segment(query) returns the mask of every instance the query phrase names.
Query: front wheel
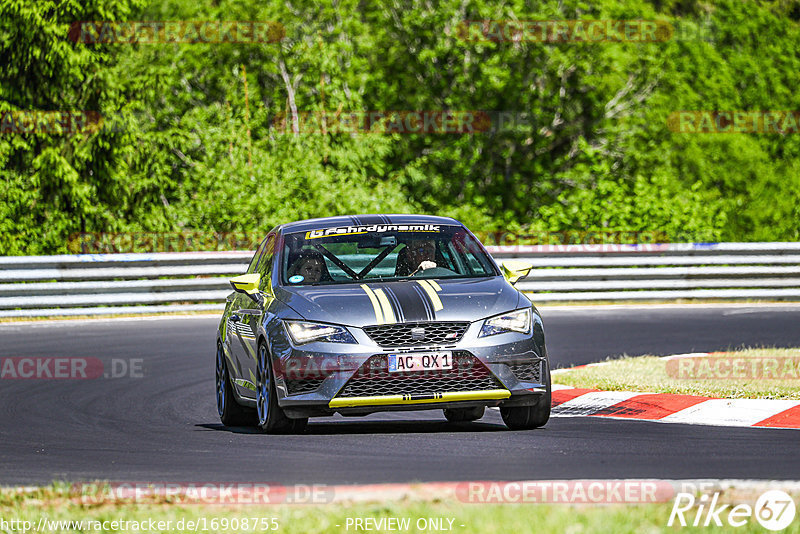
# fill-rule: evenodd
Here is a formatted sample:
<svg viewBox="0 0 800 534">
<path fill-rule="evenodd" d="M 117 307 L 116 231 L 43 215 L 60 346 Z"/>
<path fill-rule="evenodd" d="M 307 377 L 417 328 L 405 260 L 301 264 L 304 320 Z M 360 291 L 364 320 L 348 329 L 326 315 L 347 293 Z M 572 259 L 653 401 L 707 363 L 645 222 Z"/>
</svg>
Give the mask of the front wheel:
<svg viewBox="0 0 800 534">
<path fill-rule="evenodd" d="M 244 407 L 238 404 L 234 395 L 227 363 L 222 345 L 218 343 L 217 347 L 216 366 L 216 393 L 218 413 L 221 421 L 225 426 L 249 426 L 255 423 L 255 416 L 254 411 L 250 408 Z"/>
<path fill-rule="evenodd" d="M 477 406 L 479 407 L 467 408 L 444 409 L 443 412 L 446 419 L 450 422 L 468 422 L 475 421 L 483 417 L 485 410 L 485 406 Z"/>
<path fill-rule="evenodd" d="M 551 409 L 551 379 L 548 364 L 546 360 L 542 363 L 545 374 L 545 379 L 544 384 L 547 390 L 545 394 L 540 395 L 537 404 L 530 406 L 508 407 L 501 407 L 500 410 L 502 418 L 507 427 L 512 430 L 525 430 L 537 428 L 544 426 L 549 420 Z"/>
<path fill-rule="evenodd" d="M 278 404 L 274 376 L 266 344 L 262 341 L 258 348 L 258 361 L 256 378 L 258 426 L 264 433 L 301 433 L 307 425 L 308 418 L 294 419 L 288 418 Z"/>
</svg>

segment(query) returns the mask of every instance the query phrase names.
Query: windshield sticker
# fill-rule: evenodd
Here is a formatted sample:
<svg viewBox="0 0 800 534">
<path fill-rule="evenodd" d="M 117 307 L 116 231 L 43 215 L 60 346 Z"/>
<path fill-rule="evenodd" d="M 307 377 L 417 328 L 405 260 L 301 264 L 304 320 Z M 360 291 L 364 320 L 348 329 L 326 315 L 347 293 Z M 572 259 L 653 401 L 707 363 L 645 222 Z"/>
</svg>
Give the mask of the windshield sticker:
<svg viewBox="0 0 800 534">
<path fill-rule="evenodd" d="M 440 225 L 427 224 L 415 225 L 380 225 L 376 224 L 365 226 L 351 226 L 330 228 L 308 231 L 305 235 L 305 239 L 312 239 L 331 236 L 338 236 L 359 234 L 372 233 L 399 232 L 440 232 Z"/>
<path fill-rule="evenodd" d="M 289 282 L 295 284 L 302 282 L 305 278 L 301 275 L 294 275 L 289 278 Z"/>
</svg>

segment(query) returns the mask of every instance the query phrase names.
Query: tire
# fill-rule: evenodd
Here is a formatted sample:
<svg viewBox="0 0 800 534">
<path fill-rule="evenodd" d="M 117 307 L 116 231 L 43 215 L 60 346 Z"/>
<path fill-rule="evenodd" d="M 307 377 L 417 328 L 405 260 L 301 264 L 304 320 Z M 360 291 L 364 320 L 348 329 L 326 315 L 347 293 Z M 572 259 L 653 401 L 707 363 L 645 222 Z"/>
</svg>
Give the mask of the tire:
<svg viewBox="0 0 800 534">
<path fill-rule="evenodd" d="M 275 434 L 284 433 L 303 433 L 309 418 L 289 419 L 278 404 L 275 382 L 269 355 L 266 344 L 262 341 L 258 347 L 258 357 L 256 377 L 257 403 L 257 426 L 265 433 Z"/>
<path fill-rule="evenodd" d="M 477 420 L 483 417 L 485 410 L 485 406 L 477 406 L 479 407 L 467 408 L 444 409 L 443 411 L 444 415 L 448 422 L 469 422 Z"/>
<path fill-rule="evenodd" d="M 251 426 L 255 424 L 256 420 L 256 415 L 253 409 L 239 405 L 235 398 L 230 374 L 222 345 L 217 343 L 216 370 L 216 392 L 218 413 L 221 421 L 225 426 Z"/>
<path fill-rule="evenodd" d="M 549 420 L 551 408 L 551 379 L 549 369 L 549 364 L 545 361 L 544 365 L 546 374 L 546 393 L 540 396 L 537 403 L 531 406 L 527 406 L 500 408 L 502 418 L 507 427 L 512 430 L 528 430 L 544 426 Z"/>
</svg>

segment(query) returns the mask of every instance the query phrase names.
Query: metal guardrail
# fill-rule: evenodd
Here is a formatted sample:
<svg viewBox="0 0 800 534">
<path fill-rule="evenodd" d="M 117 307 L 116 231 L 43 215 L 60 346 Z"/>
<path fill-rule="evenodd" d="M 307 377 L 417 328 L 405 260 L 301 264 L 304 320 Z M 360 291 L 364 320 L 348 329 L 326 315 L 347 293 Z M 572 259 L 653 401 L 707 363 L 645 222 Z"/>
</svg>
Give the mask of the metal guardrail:
<svg viewBox="0 0 800 534">
<path fill-rule="evenodd" d="M 536 302 L 703 299 L 741 299 L 800 300 L 800 243 L 772 243 L 651 244 L 641 245 L 552 245 L 487 247 L 499 263 L 511 258 L 523 260 L 534 266 L 530 274 L 517 285 Z M 252 255 L 251 251 L 213 252 L 28 256 L 0 257 L 0 317 L 91 315 L 119 313 L 148 313 L 169 311 L 219 310 L 230 291 L 227 278 L 244 272 Z"/>
<path fill-rule="evenodd" d="M 731 299 L 800 300 L 800 243 L 792 242 L 771 243 L 695 243 L 628 245 L 585 245 L 496 247 L 491 251 L 497 259 L 518 258 L 533 264 L 535 268 L 518 286 L 537 302 L 702 299 Z"/>
</svg>

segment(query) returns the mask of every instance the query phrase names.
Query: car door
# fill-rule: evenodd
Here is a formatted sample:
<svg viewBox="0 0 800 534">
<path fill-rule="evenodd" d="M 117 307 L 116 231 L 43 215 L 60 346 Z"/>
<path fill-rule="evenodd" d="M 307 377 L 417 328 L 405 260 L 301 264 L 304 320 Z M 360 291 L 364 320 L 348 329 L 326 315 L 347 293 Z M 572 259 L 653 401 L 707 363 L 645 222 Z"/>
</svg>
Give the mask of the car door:
<svg viewBox="0 0 800 534">
<path fill-rule="evenodd" d="M 257 361 L 257 334 L 263 315 L 271 300 L 270 280 L 274 255 L 275 233 L 267 236 L 262 245 L 262 250 L 253 268 L 253 272 L 260 273 L 261 279 L 259 287 L 265 301 L 260 305 L 247 295 L 237 293 L 237 297 L 232 306 L 235 328 L 239 342 L 237 358 L 242 380 L 237 383 L 239 394 L 255 398 L 256 369 Z"/>
<path fill-rule="evenodd" d="M 229 303 L 230 315 L 228 321 L 229 350 L 234 361 L 235 370 L 233 372 L 236 389 L 239 395 L 251 398 L 255 398 L 254 354 L 251 354 L 251 340 L 254 344 L 254 334 L 250 324 L 252 309 L 256 308 L 256 304 L 249 296 L 235 292 L 227 297 Z M 248 267 L 246 274 L 256 273 L 259 261 L 263 256 L 271 236 L 267 236 L 258 247 Z"/>
</svg>

